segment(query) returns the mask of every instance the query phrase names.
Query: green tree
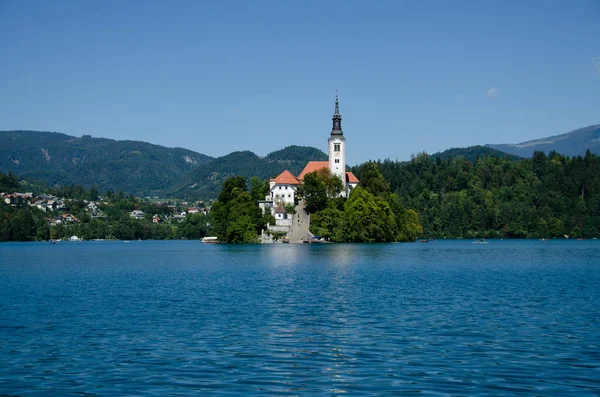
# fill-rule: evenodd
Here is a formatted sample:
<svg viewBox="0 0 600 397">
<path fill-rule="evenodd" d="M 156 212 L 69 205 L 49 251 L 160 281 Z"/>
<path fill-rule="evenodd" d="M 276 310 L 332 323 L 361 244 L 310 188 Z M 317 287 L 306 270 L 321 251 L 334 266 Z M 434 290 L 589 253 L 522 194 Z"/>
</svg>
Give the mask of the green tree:
<svg viewBox="0 0 600 397">
<path fill-rule="evenodd" d="M 258 233 L 265 228 L 266 224 L 272 217 L 263 215 L 250 193 L 246 190 L 245 181 L 239 177 L 232 177 L 224 182 L 223 189 L 219 195 L 219 199 L 213 204 L 212 211 L 212 229 L 221 242 L 242 243 L 256 242 L 258 239 Z"/>
<path fill-rule="evenodd" d="M 177 228 L 177 238 L 194 239 L 200 239 L 206 236 L 208 232 L 209 228 L 209 217 L 201 213 L 194 214 L 188 214 L 186 218 Z"/>
<path fill-rule="evenodd" d="M 266 195 L 269 193 L 269 180 L 262 181 L 259 177 L 253 176 L 250 180 L 250 193 L 253 200 L 256 201 L 264 200 Z"/>
<path fill-rule="evenodd" d="M 28 241 L 33 240 L 36 235 L 35 221 L 31 213 L 28 209 L 24 209 L 17 212 L 11 221 L 11 229 L 12 239 L 15 241 Z"/>
<path fill-rule="evenodd" d="M 415 241 L 419 236 L 423 234 L 423 229 L 420 223 L 419 216 L 416 211 L 409 209 L 404 211 L 399 215 L 397 219 L 398 227 L 398 231 L 397 240 L 406 242 Z"/>
<path fill-rule="evenodd" d="M 385 197 L 390 194 L 390 184 L 385 180 L 380 171 L 378 165 L 374 162 L 368 162 L 363 164 L 359 179 L 360 181 L 359 185 L 368 192 L 376 196 L 380 196 Z"/>
<path fill-rule="evenodd" d="M 306 212 L 311 213 L 315 213 L 322 210 L 327 206 L 328 198 L 334 198 L 339 196 L 343 189 L 342 181 L 336 176 L 331 174 L 328 168 L 324 168 L 317 171 L 304 175 L 303 192 Z"/>
<path fill-rule="evenodd" d="M 377 242 L 394 241 L 396 238 L 396 222 L 395 215 L 391 209 L 387 201 L 380 197 L 377 197 L 359 186 L 352 193 L 346 203 L 344 209 L 344 214 L 342 226 L 343 234 L 342 240 L 350 242 Z"/>
</svg>

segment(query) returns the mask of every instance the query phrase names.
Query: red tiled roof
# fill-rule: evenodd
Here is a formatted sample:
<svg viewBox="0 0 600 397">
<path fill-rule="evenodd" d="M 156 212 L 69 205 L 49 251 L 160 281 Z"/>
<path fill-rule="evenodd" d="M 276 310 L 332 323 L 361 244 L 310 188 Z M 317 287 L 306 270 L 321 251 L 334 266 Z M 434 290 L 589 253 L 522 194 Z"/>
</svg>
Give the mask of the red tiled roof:
<svg viewBox="0 0 600 397">
<path fill-rule="evenodd" d="M 319 170 L 323 168 L 327 168 L 330 166 L 329 165 L 328 161 L 309 161 L 298 177 L 299 180 L 303 180 L 305 175 L 312 172 Z"/>
<path fill-rule="evenodd" d="M 346 172 L 346 182 L 349 183 L 359 183 L 359 181 L 355 175 L 351 172 Z"/>
<path fill-rule="evenodd" d="M 286 170 L 280 174 L 280 175 L 273 179 L 274 180 L 276 184 L 281 184 L 298 185 L 302 183 L 290 172 L 291 171 Z"/>
<path fill-rule="evenodd" d="M 282 206 L 284 205 L 278 204 L 275 208 L 274 212 L 277 213 L 285 213 L 285 208 Z"/>
</svg>

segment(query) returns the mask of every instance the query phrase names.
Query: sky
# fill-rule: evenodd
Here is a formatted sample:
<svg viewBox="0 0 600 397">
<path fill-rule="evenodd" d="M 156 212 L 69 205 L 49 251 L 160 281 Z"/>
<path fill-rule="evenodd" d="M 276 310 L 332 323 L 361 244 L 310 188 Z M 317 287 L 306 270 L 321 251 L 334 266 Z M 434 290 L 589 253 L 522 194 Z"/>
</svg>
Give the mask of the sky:
<svg viewBox="0 0 600 397">
<path fill-rule="evenodd" d="M 171 147 L 182 147 L 217 157 L 239 150 L 250 150 L 261 156 L 290 145 L 313 146 L 326 151 L 337 89 L 347 150 L 348 165 L 379 159 L 407 160 L 413 154 L 488 143 L 514 143 L 563 133 L 600 122 L 600 0 L 372 1 L 244 1 L 158 1 L 0 0 L 0 130 L 35 130 L 118 139 L 139 140 Z"/>
</svg>

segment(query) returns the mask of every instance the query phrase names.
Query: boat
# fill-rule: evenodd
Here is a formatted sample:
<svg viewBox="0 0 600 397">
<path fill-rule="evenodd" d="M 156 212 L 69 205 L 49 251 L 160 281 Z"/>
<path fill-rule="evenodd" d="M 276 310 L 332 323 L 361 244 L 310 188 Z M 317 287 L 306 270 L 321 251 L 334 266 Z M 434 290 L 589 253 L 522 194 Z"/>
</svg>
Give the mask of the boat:
<svg viewBox="0 0 600 397">
<path fill-rule="evenodd" d="M 317 243 L 325 243 L 325 239 L 319 236 L 313 236 L 310 238 L 303 238 L 302 241 L 304 243 L 312 243 L 310 244 Z"/>
<path fill-rule="evenodd" d="M 488 243 L 485 239 L 484 237 L 480 242 L 477 238 L 473 243 L 474 244 L 488 244 Z"/>
<path fill-rule="evenodd" d="M 421 243 L 428 243 L 431 241 L 427 239 L 422 239 L 418 241 Z"/>
<path fill-rule="evenodd" d="M 56 244 L 58 240 L 52 239 L 49 240 L 51 244 Z"/>
<path fill-rule="evenodd" d="M 215 236 L 211 237 L 206 237 L 202 238 L 201 243 L 206 243 L 213 244 L 220 243 L 218 239 L 218 237 L 214 237 Z"/>
<path fill-rule="evenodd" d="M 289 243 L 290 241 L 290 240 L 288 236 L 284 236 L 281 238 L 281 242 L 284 243 Z"/>
</svg>

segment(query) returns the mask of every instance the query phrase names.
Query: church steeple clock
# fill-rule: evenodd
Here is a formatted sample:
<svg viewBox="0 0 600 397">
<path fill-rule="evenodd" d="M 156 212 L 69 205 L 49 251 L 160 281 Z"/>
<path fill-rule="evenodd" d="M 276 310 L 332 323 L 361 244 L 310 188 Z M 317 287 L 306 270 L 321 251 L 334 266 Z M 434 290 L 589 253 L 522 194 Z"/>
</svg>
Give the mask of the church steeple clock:
<svg viewBox="0 0 600 397">
<path fill-rule="evenodd" d="M 342 118 L 339 112 L 339 102 L 337 92 L 336 93 L 335 110 L 332 118 L 333 126 L 330 136 L 328 140 L 329 146 L 329 168 L 331 173 L 337 176 L 341 179 L 344 186 L 346 186 L 346 173 L 345 150 L 345 138 L 343 135 L 341 124 Z"/>
</svg>

